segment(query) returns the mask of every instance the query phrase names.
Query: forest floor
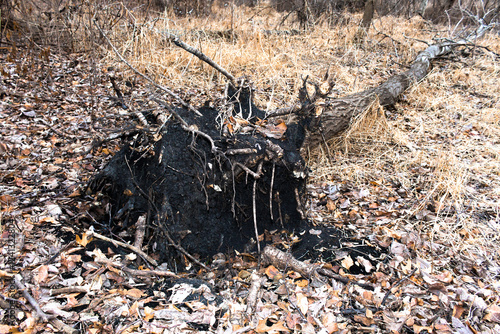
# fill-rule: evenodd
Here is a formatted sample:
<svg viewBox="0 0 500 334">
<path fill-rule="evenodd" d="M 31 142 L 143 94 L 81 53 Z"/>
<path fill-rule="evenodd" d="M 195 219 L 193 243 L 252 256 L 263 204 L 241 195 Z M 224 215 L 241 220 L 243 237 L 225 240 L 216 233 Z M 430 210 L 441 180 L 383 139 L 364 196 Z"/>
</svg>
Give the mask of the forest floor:
<svg viewBox="0 0 500 334">
<path fill-rule="evenodd" d="M 325 282 L 307 281 L 297 272 L 258 265 L 255 253 L 219 254 L 207 263 L 211 270 L 200 269 L 194 262 L 183 273 L 161 264 L 148 273 L 145 263 L 127 248 L 108 242 L 87 239 L 90 224 L 101 230 L 112 222 L 93 220 L 108 210 L 100 206 L 99 197 L 85 194 L 87 182 L 120 149 L 123 138 L 107 140 L 138 125 L 133 112 L 122 108 L 109 79 L 115 77 L 132 109 L 142 111 L 141 99 L 154 89 L 133 74 L 108 51 L 56 52 L 49 47 L 12 45 L 0 49 L 0 199 L 1 215 L 0 303 L 0 333 L 16 330 L 27 333 L 72 332 L 65 324 L 87 333 L 181 333 L 188 332 L 251 333 L 299 332 L 308 333 L 500 333 L 500 61 L 500 37 L 492 33 L 477 43 L 490 49 L 476 47 L 437 62 L 427 78 L 413 86 L 392 110 L 376 109 L 353 122 L 348 132 L 316 152 L 310 152 L 307 215 L 313 224 L 335 226 L 358 244 L 380 248 L 381 254 L 346 255 L 350 242 L 332 250 L 319 263 L 350 281 L 347 285 L 335 279 Z M 311 31 L 280 33 L 267 30 L 279 14 L 263 12 L 256 16 L 242 10 L 233 22 L 240 23 L 237 37 L 221 39 L 207 32 L 221 30 L 221 21 L 166 20 L 186 42 L 196 45 L 235 75 L 250 75 L 256 89 L 256 103 L 265 110 L 292 105 L 303 77 L 308 75 L 319 84 L 327 70 L 335 81 L 334 96 L 343 96 L 378 84 L 404 68 L 432 37 L 444 37 L 449 29 L 417 19 L 407 20 L 391 17 L 377 19 L 364 44 L 352 43 L 360 17 L 345 14 L 337 26 L 320 25 Z M 133 39 L 130 26 L 117 24 L 109 33 L 121 51 L 134 66 L 196 105 L 223 98 L 224 84 L 219 74 L 176 47 L 161 42 L 153 32 L 135 28 Z M 14 271 L 39 306 L 38 312 L 14 282 Z M 261 285 L 254 305 L 247 305 L 250 287 Z M 193 28 L 205 26 L 202 38 Z M 45 314 L 52 316 L 47 322 L 40 318 Z"/>
</svg>

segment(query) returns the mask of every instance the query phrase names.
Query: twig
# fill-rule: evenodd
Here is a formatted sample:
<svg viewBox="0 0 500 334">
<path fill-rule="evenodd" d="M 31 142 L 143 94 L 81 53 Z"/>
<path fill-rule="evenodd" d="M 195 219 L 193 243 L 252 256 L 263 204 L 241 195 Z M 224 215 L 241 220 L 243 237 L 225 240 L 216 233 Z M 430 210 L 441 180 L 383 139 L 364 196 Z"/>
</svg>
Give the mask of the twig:
<svg viewBox="0 0 500 334">
<path fill-rule="evenodd" d="M 306 219 L 306 215 L 303 208 L 299 193 L 297 188 L 295 188 L 294 191 L 297 204 L 297 208 L 296 209 L 300 215 L 302 220 Z"/>
<path fill-rule="evenodd" d="M 416 272 L 418 268 L 414 268 L 409 274 L 402 278 L 388 290 L 384 296 L 380 304 L 379 309 L 384 305 L 387 299 L 391 293 L 391 290 L 397 287 L 405 280 L 409 278 Z"/>
<path fill-rule="evenodd" d="M 127 109 L 129 109 L 130 108 L 126 105 L 122 94 L 121 91 L 116 83 L 115 77 L 111 75 L 110 74 L 109 78 L 113 88 L 117 96 L 118 101 L 121 103 L 121 107 L 126 110 Z"/>
<path fill-rule="evenodd" d="M 331 271 L 313 264 L 308 264 L 296 259 L 290 254 L 282 251 L 272 246 L 266 246 L 261 256 L 264 263 L 272 263 L 275 267 L 283 269 L 287 267 L 299 273 L 304 277 L 310 279 L 319 274 L 327 277 L 332 278 L 345 284 L 351 283 L 362 287 L 365 289 L 373 291 L 374 287 L 368 284 L 360 283 L 353 281 L 339 275 L 337 275 Z"/>
<path fill-rule="evenodd" d="M 48 127 L 48 128 L 61 137 L 69 139 L 73 139 L 74 138 L 70 135 L 66 133 L 64 133 L 59 130 L 58 130 L 53 126 L 49 123 L 43 119 L 40 119 L 41 122 Z"/>
<path fill-rule="evenodd" d="M 246 166 L 241 163 L 237 162 L 233 164 L 235 165 L 233 166 L 237 166 L 239 167 L 249 174 L 255 179 L 259 179 L 261 176 L 262 175 L 258 172 L 255 172 L 250 169 Z"/>
<path fill-rule="evenodd" d="M 95 237 L 102 240 L 110 242 L 114 244 L 128 249 L 138 254 L 149 262 L 155 266 L 157 266 L 157 261 L 152 258 L 140 249 L 132 245 L 119 241 L 109 238 L 98 233 L 94 231 L 93 227 L 90 227 L 87 234 L 90 237 L 94 236 Z"/>
<path fill-rule="evenodd" d="M 116 333 L 116 334 L 129 333 L 134 332 L 134 329 L 141 325 L 144 320 L 140 319 L 139 319 L 132 322 L 121 328 Z"/>
<path fill-rule="evenodd" d="M 306 278 L 311 278 L 315 270 L 314 265 L 308 264 L 298 260 L 288 253 L 286 253 L 272 246 L 267 245 L 264 249 L 261 255 L 263 264 L 269 263 L 280 269 L 290 268 L 295 271 L 299 273 Z"/>
<path fill-rule="evenodd" d="M 257 274 L 252 274 L 251 277 L 251 285 L 248 291 L 247 300 L 246 314 L 249 315 L 253 314 L 255 312 L 258 301 L 259 292 L 260 292 L 262 286 L 263 280 L 263 278 Z"/>
<path fill-rule="evenodd" d="M 113 88 L 117 96 L 115 99 L 119 102 L 121 107 L 125 110 L 130 110 L 138 119 L 141 124 L 145 127 L 149 127 L 149 124 L 145 117 L 142 113 L 141 111 L 136 111 L 132 108 L 126 105 L 123 95 L 121 91 L 116 83 L 116 81 L 115 77 L 110 75 L 109 78 Z"/>
<path fill-rule="evenodd" d="M 64 251 L 68 250 L 68 249 L 76 244 L 76 241 L 71 241 L 71 242 L 67 244 L 67 245 L 63 247 L 58 251 L 49 259 L 43 264 L 46 265 L 47 265 L 51 263 Z"/>
<path fill-rule="evenodd" d="M 228 155 L 232 155 L 245 154 L 254 154 L 258 152 L 257 149 L 251 148 L 243 148 L 241 149 L 229 149 L 225 152 L 227 156 Z"/>
<path fill-rule="evenodd" d="M 256 237 L 257 249 L 259 255 L 259 259 L 258 261 L 260 267 L 260 256 L 261 252 L 260 245 L 258 229 L 257 222 L 256 201 L 256 194 L 257 178 L 254 179 L 253 190 L 253 199 L 252 197 L 253 205 L 253 218 L 255 237 Z M 263 163 L 261 160 L 257 169 L 257 175 L 261 175 Z"/>
<path fill-rule="evenodd" d="M 301 109 L 301 107 L 297 105 L 292 105 L 294 106 L 282 108 L 278 109 L 268 112 L 268 114 L 266 117 L 266 118 L 270 118 L 282 116 L 291 114 L 295 113 Z"/>
<path fill-rule="evenodd" d="M 135 276 L 154 276 L 169 277 L 173 277 L 177 278 L 178 276 L 175 274 L 169 271 L 151 270 L 142 270 L 132 269 L 122 265 L 115 263 L 111 260 L 109 259 L 99 258 L 94 260 L 96 263 L 108 265 L 112 267 L 119 267 L 122 271 Z"/>
<path fill-rule="evenodd" d="M 16 299 L 4 296 L 4 295 L 0 293 L 0 300 L 3 302 L 5 302 L 9 305 L 0 305 L 5 309 L 6 309 L 10 306 L 9 302 L 14 304 L 18 304 L 23 306 L 26 307 L 25 303 L 23 301 Z"/>
<path fill-rule="evenodd" d="M 175 274 L 169 271 L 151 270 L 142 270 L 132 269 L 127 267 L 123 267 L 122 270 L 132 275 L 139 276 L 152 276 L 169 277 L 173 277 L 177 278 L 179 277 Z"/>
<path fill-rule="evenodd" d="M 275 174 L 275 169 L 276 163 L 273 162 L 273 166 L 271 179 L 269 197 L 270 216 L 272 221 L 274 220 L 273 215 L 273 208 L 272 204 L 273 200 L 273 190 Z"/>
<path fill-rule="evenodd" d="M 367 290 L 373 291 L 374 287 L 371 285 L 354 281 L 347 278 L 334 273 L 330 270 L 329 270 L 322 268 L 317 269 L 318 273 L 322 275 L 336 280 L 344 284 L 353 284 L 361 287 Z"/>
<path fill-rule="evenodd" d="M 215 144 L 214 140 L 207 134 L 194 128 L 194 126 L 190 126 L 174 109 L 167 104 L 165 102 L 153 97 L 151 97 L 151 101 L 152 100 L 164 107 L 180 122 L 182 127 L 184 130 L 200 136 L 206 139 L 210 143 L 211 147 L 211 151 L 214 153 L 219 152 L 220 154 L 219 150 Z"/>
<path fill-rule="evenodd" d="M 253 218 L 254 230 L 256 241 L 257 247 L 257 251 L 259 255 L 261 254 L 258 229 L 257 222 L 256 203 L 256 191 L 257 179 L 254 179 L 253 185 L 252 196 L 252 206 Z M 259 266 L 260 264 L 260 257 L 259 258 Z"/>
<path fill-rule="evenodd" d="M 296 303 L 292 301 L 292 298 L 290 298 L 290 292 L 287 285 L 287 284 L 286 280 L 284 283 L 285 291 L 286 289 L 288 299 L 293 308 L 295 308 L 304 321 L 308 322 L 307 321 L 307 319 L 301 310 L 296 304 Z M 286 268 L 284 270 L 286 273 Z"/>
<path fill-rule="evenodd" d="M 403 33 L 403 36 L 408 39 L 409 39 L 422 43 L 426 44 L 427 46 L 431 46 L 429 45 L 431 44 L 426 41 L 419 39 L 407 36 Z"/>
<path fill-rule="evenodd" d="M 194 55 L 214 68 L 229 79 L 231 83 L 236 84 L 236 78 L 219 65 L 210 58 L 197 49 L 185 43 L 177 36 L 166 31 L 160 32 L 162 34 L 166 37 L 166 39 L 172 42 L 177 46 L 181 48 Z"/>
<path fill-rule="evenodd" d="M 86 287 L 80 286 L 71 286 L 73 287 L 68 287 L 56 289 L 50 289 L 50 296 L 55 296 L 63 294 L 80 293 L 88 293 L 89 291 L 90 290 Z"/>
<path fill-rule="evenodd" d="M 22 282 L 22 276 L 18 274 L 14 276 L 14 281 L 16 285 L 21 291 L 23 295 L 28 301 L 32 306 L 37 314 L 42 320 L 44 322 L 49 322 L 60 332 L 71 334 L 78 334 L 79 331 L 64 323 L 58 319 L 55 318 L 55 316 L 46 314 L 40 307 L 37 301 L 31 296 L 27 290 L 26 286 Z M 18 302 L 20 305 L 27 306 L 23 302 L 13 299 L 9 298 L 5 298 L 6 300 Z"/>
<path fill-rule="evenodd" d="M 76 334 L 80 333 L 79 330 L 76 329 L 64 323 L 61 320 L 54 318 L 50 320 L 51 324 L 60 332 L 62 332 L 68 334 Z"/>
<path fill-rule="evenodd" d="M 97 23 L 97 22 L 94 18 L 93 21 L 96 26 L 107 42 L 119 58 L 123 62 L 136 74 L 144 79 L 157 88 L 165 92 L 174 98 L 182 105 L 199 116 L 203 115 L 191 105 L 185 101 L 178 95 L 169 89 L 157 83 L 149 77 L 142 73 L 129 63 L 121 54 L 116 48 L 106 34 L 102 29 Z"/>
<path fill-rule="evenodd" d="M 22 277 L 19 273 L 14 276 L 14 281 L 16 286 L 20 289 L 24 297 L 25 297 L 35 310 L 37 314 L 43 321 L 43 322 L 47 322 L 55 316 L 48 315 L 41 309 L 38 303 L 29 293 L 26 286 L 22 283 Z"/>
<path fill-rule="evenodd" d="M 146 227 L 146 214 L 142 214 L 144 215 L 139 216 L 136 223 L 136 229 L 134 246 L 141 250 L 142 246 L 144 239 Z"/>
<path fill-rule="evenodd" d="M 178 250 L 192 261 L 194 262 L 201 267 L 208 271 L 212 271 L 207 266 L 202 263 L 188 252 L 179 244 L 175 243 L 173 239 L 171 237 L 167 230 L 165 230 L 165 235 L 167 239 L 171 245 L 172 246 Z"/>
</svg>

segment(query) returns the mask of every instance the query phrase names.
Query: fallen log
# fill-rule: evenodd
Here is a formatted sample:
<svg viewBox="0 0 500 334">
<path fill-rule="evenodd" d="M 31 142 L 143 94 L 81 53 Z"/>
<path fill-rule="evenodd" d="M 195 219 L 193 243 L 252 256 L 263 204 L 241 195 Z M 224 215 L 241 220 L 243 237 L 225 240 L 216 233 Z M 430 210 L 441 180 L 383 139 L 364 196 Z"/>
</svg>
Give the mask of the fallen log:
<svg viewBox="0 0 500 334">
<path fill-rule="evenodd" d="M 391 106 L 395 104 L 403 92 L 407 90 L 410 86 L 424 79 L 428 72 L 431 65 L 432 60 L 448 54 L 458 47 L 471 44 L 471 42 L 481 37 L 490 27 L 480 20 L 481 26 L 471 35 L 458 41 L 449 41 L 442 43 L 431 45 L 423 51 L 419 53 L 407 71 L 393 76 L 377 87 L 372 88 L 341 98 L 332 99 L 328 97 L 314 101 L 316 105 L 315 111 L 315 115 L 311 115 L 310 121 L 307 125 L 306 137 L 302 146 L 302 150 L 313 149 L 325 141 L 337 135 L 346 130 L 353 118 L 364 111 L 378 99 L 381 106 Z"/>
<path fill-rule="evenodd" d="M 265 231 L 285 229 L 289 231 L 308 228 L 302 204 L 307 176 L 307 169 L 302 154 L 307 150 L 313 149 L 347 129 L 352 119 L 378 100 L 382 106 L 393 105 L 408 87 L 424 78 L 428 72 L 431 60 L 449 53 L 458 46 L 468 45 L 472 39 L 480 37 L 489 27 L 483 23 L 474 34 L 457 42 L 446 42 L 430 46 L 418 55 L 407 71 L 391 77 L 379 86 L 341 98 L 332 98 L 317 90 L 313 96 L 308 96 L 305 79 L 299 95 L 300 105 L 279 111 L 269 117 L 253 103 L 252 89 L 247 80 L 235 78 L 224 70 L 229 80 L 226 104 L 218 109 L 206 107 L 195 110 L 176 95 L 172 95 L 177 104 L 152 97 L 159 107 L 155 114 L 158 122 L 146 131 L 141 131 L 131 140 L 113 158 L 89 183 L 90 192 L 103 194 L 103 201 L 112 205 L 109 214 L 113 219 L 113 230 L 127 230 L 135 225 L 139 217 L 146 215 L 150 251 L 161 253 L 161 260 L 184 261 L 188 258 L 201 258 L 234 249 L 242 251 L 260 250 L 260 240 Z M 170 34 L 170 40 L 206 61 L 207 57 Z M 292 120 L 285 124 L 277 115 L 293 114 Z M 156 84 L 154 86 L 170 93 L 166 88 Z"/>
</svg>

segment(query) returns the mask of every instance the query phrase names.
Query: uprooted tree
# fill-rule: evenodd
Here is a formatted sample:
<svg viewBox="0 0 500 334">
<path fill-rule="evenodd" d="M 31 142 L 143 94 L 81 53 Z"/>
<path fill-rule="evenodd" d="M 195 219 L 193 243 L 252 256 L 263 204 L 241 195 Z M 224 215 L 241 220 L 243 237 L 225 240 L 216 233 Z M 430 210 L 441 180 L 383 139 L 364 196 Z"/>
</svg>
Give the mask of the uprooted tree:
<svg viewBox="0 0 500 334">
<path fill-rule="evenodd" d="M 110 204 L 115 229 L 136 228 L 136 246 L 142 246 L 145 231 L 151 243 L 149 249 L 162 253 L 166 260 L 179 251 L 189 257 L 196 253 L 202 257 L 231 249 L 261 251 L 258 236 L 272 230 L 294 230 L 307 226 L 302 204 L 307 176 L 307 170 L 303 155 L 347 129 L 352 119 L 378 101 L 382 106 L 393 105 L 408 87 L 426 76 L 432 59 L 446 54 L 460 46 L 471 45 L 472 41 L 484 34 L 489 27 L 481 21 L 479 29 L 468 38 L 432 45 L 420 52 L 407 71 L 391 77 L 381 85 L 341 98 L 331 98 L 316 85 L 314 95 L 307 94 L 307 78 L 299 92 L 299 103 L 267 115 L 253 103 L 251 86 L 246 79 L 237 79 L 198 51 L 185 44 L 172 34 L 165 37 L 213 66 L 229 79 L 226 104 L 219 108 L 204 107 L 195 109 L 165 87 L 160 86 L 130 67 L 159 89 L 167 93 L 176 103 L 168 102 L 155 93 L 149 98 L 157 107 L 154 120 L 147 120 L 142 113 L 136 113 L 144 126 L 127 134 L 130 138 L 104 169 L 93 178 L 89 185 L 91 191 L 102 194 Z M 104 37 L 122 60 L 126 62 L 114 47 L 101 29 Z"/>
</svg>

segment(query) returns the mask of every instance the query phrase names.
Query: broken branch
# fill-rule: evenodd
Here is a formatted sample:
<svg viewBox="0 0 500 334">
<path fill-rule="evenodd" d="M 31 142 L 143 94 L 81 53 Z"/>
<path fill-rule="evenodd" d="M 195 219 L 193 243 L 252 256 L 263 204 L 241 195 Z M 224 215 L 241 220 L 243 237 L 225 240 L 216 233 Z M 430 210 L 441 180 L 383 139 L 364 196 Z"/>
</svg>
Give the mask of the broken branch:
<svg viewBox="0 0 500 334">
<path fill-rule="evenodd" d="M 216 63 L 210 58 L 197 49 L 185 43 L 177 36 L 168 32 L 164 31 L 165 32 L 160 32 L 164 35 L 166 39 L 172 42 L 177 46 L 181 48 L 194 55 L 211 66 L 222 74 L 228 78 L 231 83 L 235 84 L 236 80 L 234 76 L 232 75 L 226 70 Z"/>
<path fill-rule="evenodd" d="M 107 35 L 97 23 L 95 19 L 92 20 L 100 32 L 112 49 L 122 62 L 126 64 L 133 72 L 144 79 L 157 88 L 165 92 L 174 98 L 182 105 L 199 116 L 203 115 L 191 105 L 186 102 L 178 95 L 169 89 L 157 83 L 153 80 L 138 70 L 127 61 L 116 48 L 111 41 Z"/>
<path fill-rule="evenodd" d="M 132 245 L 119 241 L 109 238 L 98 233 L 94 231 L 93 227 L 90 227 L 87 234 L 90 237 L 95 237 L 102 240 L 110 242 L 114 244 L 128 249 L 138 254 L 149 262 L 155 266 L 157 266 L 157 261 L 152 258 L 140 249 Z"/>
</svg>

